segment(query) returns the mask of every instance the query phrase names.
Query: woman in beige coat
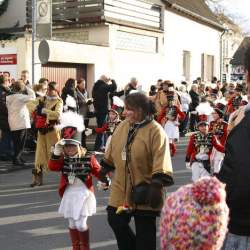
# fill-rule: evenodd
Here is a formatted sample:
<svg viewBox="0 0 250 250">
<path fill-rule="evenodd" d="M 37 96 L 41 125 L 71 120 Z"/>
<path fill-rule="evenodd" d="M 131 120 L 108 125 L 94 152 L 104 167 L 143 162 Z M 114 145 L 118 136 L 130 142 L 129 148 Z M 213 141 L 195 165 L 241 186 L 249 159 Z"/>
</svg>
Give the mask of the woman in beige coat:
<svg viewBox="0 0 250 250">
<path fill-rule="evenodd" d="M 143 93 L 134 93 L 126 96 L 124 114 L 126 118 L 117 128 L 112 137 L 111 142 L 102 162 L 102 174 L 105 175 L 109 172 L 115 170 L 115 173 L 112 182 L 112 188 L 107 209 L 108 213 L 108 221 L 115 234 L 117 241 L 119 250 L 156 250 L 156 218 L 160 211 L 162 206 L 163 194 L 163 187 L 168 186 L 173 184 L 172 169 L 168 140 L 161 126 L 152 118 L 155 110 L 151 101 Z M 136 234 L 134 234 L 129 225 L 132 216 L 134 217 L 136 229 Z"/>
<path fill-rule="evenodd" d="M 43 172 L 46 172 L 48 169 L 48 161 L 51 155 L 51 147 L 57 143 L 60 139 L 60 135 L 59 131 L 55 127 L 58 121 L 63 109 L 63 101 L 58 95 L 55 82 L 50 82 L 48 85 L 48 90 L 46 96 L 37 98 L 35 101 L 29 104 L 29 109 L 34 112 L 34 122 L 37 129 L 38 130 L 37 141 L 35 156 L 35 167 L 32 171 L 32 181 L 31 188 L 37 185 L 39 186 L 43 184 Z"/>
</svg>

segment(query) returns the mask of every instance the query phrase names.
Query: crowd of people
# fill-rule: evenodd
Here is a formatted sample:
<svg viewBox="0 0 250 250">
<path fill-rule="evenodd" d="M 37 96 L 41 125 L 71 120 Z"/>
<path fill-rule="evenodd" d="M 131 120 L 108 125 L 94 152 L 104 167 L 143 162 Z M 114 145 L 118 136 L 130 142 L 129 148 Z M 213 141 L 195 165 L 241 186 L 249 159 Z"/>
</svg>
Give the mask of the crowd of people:
<svg viewBox="0 0 250 250">
<path fill-rule="evenodd" d="M 250 160 L 248 152 L 250 144 L 249 130 L 250 122 L 248 98 L 250 79 L 250 47 L 246 53 L 245 65 L 246 71 L 246 81 L 242 82 L 226 84 L 214 77 L 211 83 L 202 83 L 200 76 L 190 84 L 183 82 L 177 85 L 168 80 L 158 80 L 156 84 L 151 86 L 148 94 L 142 91 L 137 79 L 133 76 L 124 89 L 118 91 L 116 81 L 103 74 L 93 86 L 91 98 L 87 90 L 85 80 L 69 78 L 59 94 L 57 83 L 41 77 L 38 84 L 32 86 L 28 80 L 28 72 L 24 70 L 19 80 L 13 81 L 7 73 L 0 77 L 0 160 L 12 160 L 14 166 L 25 166 L 23 151 L 29 140 L 35 142 L 35 163 L 32 172 L 32 180 L 31 187 L 43 185 L 43 174 L 49 170 L 61 172 L 59 193 L 62 198 L 58 213 L 67 219 L 73 250 L 89 250 L 89 228 L 86 220 L 96 212 L 96 203 L 92 175 L 98 179 L 98 188 L 106 190 L 112 185 L 107 208 L 108 223 L 114 232 L 119 250 L 155 250 L 157 238 L 156 218 L 161 215 L 160 228 L 161 250 L 214 250 L 249 249 L 250 224 L 249 175 L 248 167 Z M 185 159 L 186 167 L 192 171 L 192 184 L 184 186 L 166 198 L 166 188 L 174 184 L 174 179 L 171 159 L 178 152 L 177 143 L 182 135 L 189 138 Z M 103 157 L 99 163 L 95 154 L 87 148 L 86 137 L 92 134 L 96 136 L 94 150 L 103 152 Z M 129 226 L 133 216 L 135 224 L 135 233 Z M 96 117 L 96 126 L 90 126 L 89 120 Z"/>
</svg>

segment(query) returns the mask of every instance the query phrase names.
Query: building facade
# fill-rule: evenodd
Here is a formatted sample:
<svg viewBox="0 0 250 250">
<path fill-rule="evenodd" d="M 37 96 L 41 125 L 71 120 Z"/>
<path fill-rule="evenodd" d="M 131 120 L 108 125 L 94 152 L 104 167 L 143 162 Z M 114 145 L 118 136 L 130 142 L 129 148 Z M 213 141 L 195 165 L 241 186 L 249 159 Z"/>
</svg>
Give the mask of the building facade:
<svg viewBox="0 0 250 250">
<path fill-rule="evenodd" d="M 191 81 L 197 77 L 201 77 L 205 81 L 210 81 L 212 77 L 220 75 L 220 39 L 223 29 L 203 0 L 193 0 L 193 4 L 187 5 L 185 0 L 166 1 L 156 0 L 80 0 L 52 0 L 53 26 L 52 38 L 48 40 L 50 54 L 48 63 L 41 64 L 38 57 L 39 38 L 35 44 L 35 82 L 42 76 L 58 82 L 61 89 L 68 77 L 78 78 L 82 77 L 86 79 L 89 91 L 92 87 L 94 82 L 103 74 L 107 74 L 114 78 L 121 87 L 128 83 L 131 77 L 137 77 L 142 88 L 146 90 L 160 78 L 169 79 L 177 83 L 182 80 Z M 13 0 L 9 2 L 7 10 L 0 17 L 0 55 L 13 48 L 17 55 L 17 76 L 24 69 L 31 71 L 31 0 Z M 20 11 L 16 11 L 20 6 Z"/>
</svg>

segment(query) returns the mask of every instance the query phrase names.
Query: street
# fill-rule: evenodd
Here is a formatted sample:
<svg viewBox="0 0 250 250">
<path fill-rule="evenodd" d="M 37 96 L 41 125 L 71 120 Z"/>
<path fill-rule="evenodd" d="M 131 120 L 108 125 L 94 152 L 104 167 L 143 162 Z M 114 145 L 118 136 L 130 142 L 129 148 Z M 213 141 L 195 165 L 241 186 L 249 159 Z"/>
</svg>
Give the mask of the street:
<svg viewBox="0 0 250 250">
<path fill-rule="evenodd" d="M 31 169 L 25 169 L 4 174 L 0 174 L 0 242 L 1 244 L 0 249 L 9 250 L 65 250 L 71 249 L 71 245 L 67 228 L 68 221 L 60 216 L 57 212 L 59 206 L 60 198 L 57 192 L 57 185 L 58 187 L 60 173 L 49 173 L 45 178 L 45 185 L 40 187 L 30 188 L 29 185 L 31 181 Z M 96 190 L 97 204 L 97 214 L 89 219 L 91 245 L 91 249 L 110 250 L 116 250 L 117 248 L 114 236 L 110 228 L 107 223 L 105 209 L 107 204 L 109 193 Z M 181 186 L 191 181 L 191 171 L 187 170 L 184 163 L 186 146 L 188 138 L 181 138 L 180 142 L 177 147 L 177 154 L 173 159 L 174 177 L 175 185 L 169 188 L 167 192 L 172 192 Z M 4 163 L 0 162 L 1 166 Z"/>
</svg>

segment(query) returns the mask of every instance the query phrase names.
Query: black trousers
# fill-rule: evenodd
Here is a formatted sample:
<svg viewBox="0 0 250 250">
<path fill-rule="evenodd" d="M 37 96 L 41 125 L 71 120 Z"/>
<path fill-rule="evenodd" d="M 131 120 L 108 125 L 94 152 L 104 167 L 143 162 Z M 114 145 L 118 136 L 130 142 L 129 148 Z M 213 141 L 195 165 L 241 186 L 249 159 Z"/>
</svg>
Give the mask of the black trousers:
<svg viewBox="0 0 250 250">
<path fill-rule="evenodd" d="M 184 120 L 180 123 L 179 129 L 181 134 L 184 134 L 186 132 L 189 119 L 189 112 L 185 112 L 185 116 Z"/>
<path fill-rule="evenodd" d="M 128 213 L 116 214 L 116 208 L 110 207 L 107 208 L 108 214 L 108 222 L 114 233 L 116 238 L 119 250 L 156 250 L 156 215 L 130 214 Z M 132 216 L 134 217 L 136 234 L 133 232 L 129 225 L 131 220 Z"/>
<path fill-rule="evenodd" d="M 81 142 L 82 146 L 82 147 L 87 148 L 86 143 L 86 136 L 84 132 L 82 132 Z M 85 130 L 87 127 L 88 129 L 89 119 L 84 119 Z"/>
<path fill-rule="evenodd" d="M 96 113 L 97 126 L 98 128 L 102 127 L 106 119 L 107 115 L 107 113 Z M 103 134 L 99 134 L 99 132 L 96 136 L 95 143 L 95 149 L 96 151 L 100 150 L 101 147 L 103 143 Z"/>
<path fill-rule="evenodd" d="M 12 133 L 13 144 L 14 150 L 14 159 L 12 160 L 20 160 L 20 158 L 23 152 L 25 144 L 27 132 L 27 129 L 21 129 L 23 130 L 18 130 L 10 132 Z"/>
<path fill-rule="evenodd" d="M 192 114 L 191 112 L 190 117 L 190 127 L 189 127 L 192 132 L 196 131 L 197 118 L 197 114 Z"/>
</svg>

